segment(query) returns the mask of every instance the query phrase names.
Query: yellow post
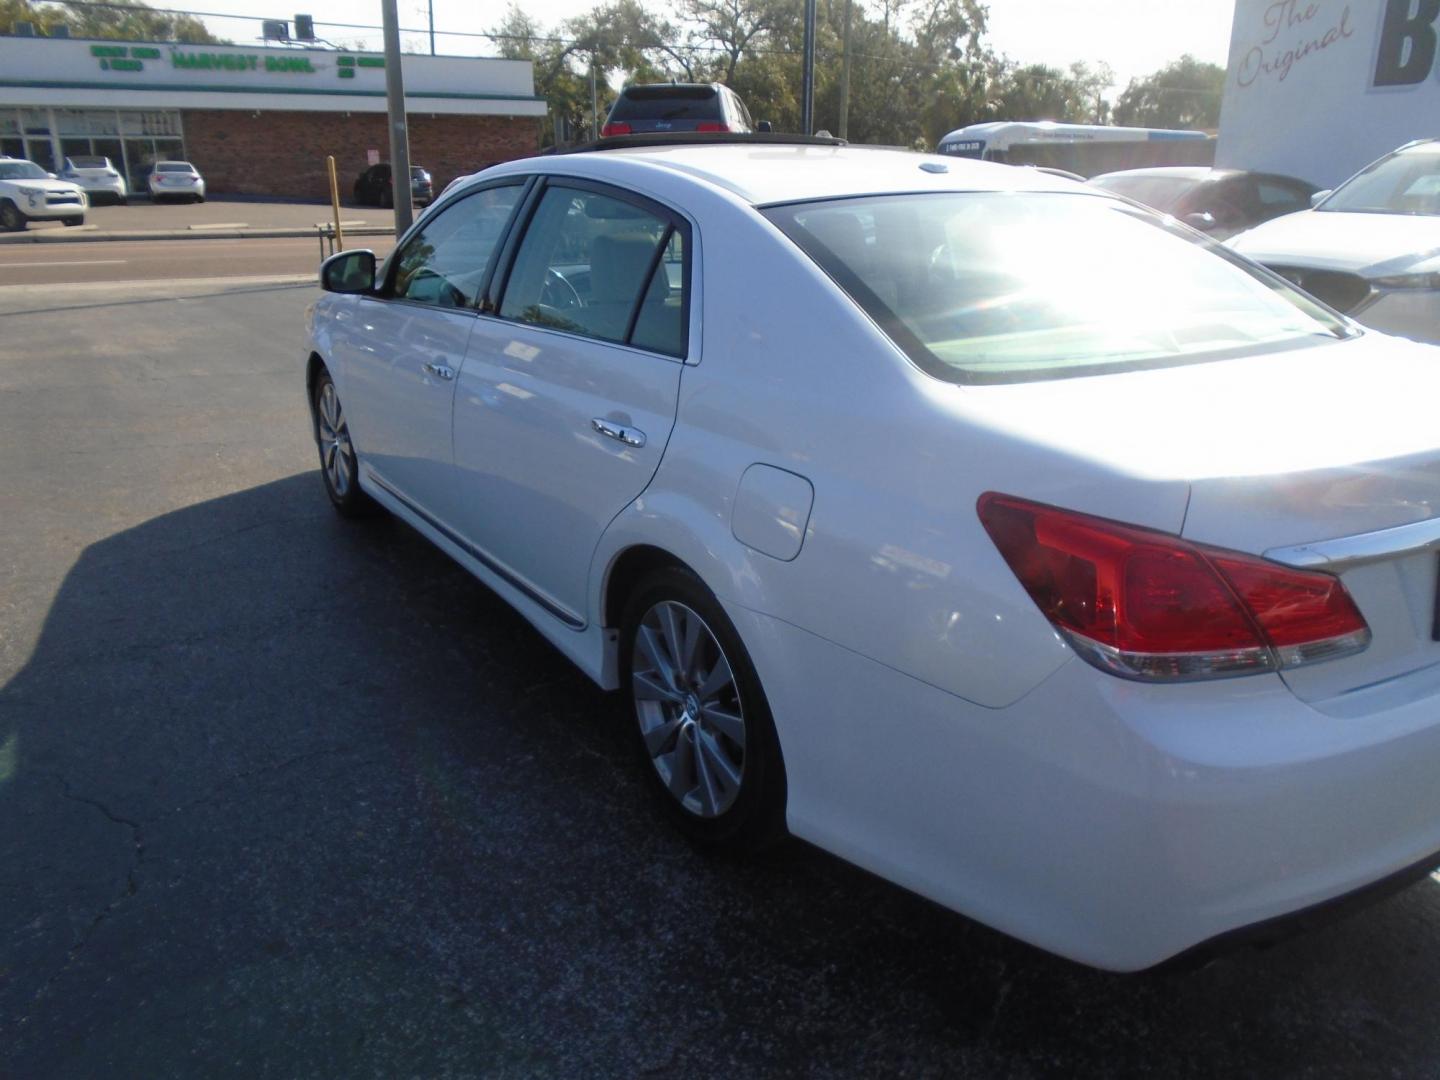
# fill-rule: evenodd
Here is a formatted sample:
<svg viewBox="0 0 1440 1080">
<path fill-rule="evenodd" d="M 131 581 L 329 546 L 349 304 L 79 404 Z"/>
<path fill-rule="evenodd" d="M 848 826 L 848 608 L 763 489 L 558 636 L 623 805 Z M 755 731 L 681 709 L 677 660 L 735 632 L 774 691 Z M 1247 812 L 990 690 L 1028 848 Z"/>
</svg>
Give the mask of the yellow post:
<svg viewBox="0 0 1440 1080">
<path fill-rule="evenodd" d="M 335 159 L 333 155 L 327 155 L 327 162 L 335 230 L 335 251 L 343 251 L 343 235 L 341 227 L 337 176 Z"/>
</svg>

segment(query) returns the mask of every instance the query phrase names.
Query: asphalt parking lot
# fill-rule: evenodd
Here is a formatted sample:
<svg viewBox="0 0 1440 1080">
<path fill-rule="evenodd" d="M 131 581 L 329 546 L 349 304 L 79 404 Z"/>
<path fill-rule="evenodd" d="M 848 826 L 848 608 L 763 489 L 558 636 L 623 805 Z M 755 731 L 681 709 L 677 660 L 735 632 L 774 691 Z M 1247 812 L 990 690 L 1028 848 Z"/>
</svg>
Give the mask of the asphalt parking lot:
<svg viewBox="0 0 1440 1080">
<path fill-rule="evenodd" d="M 1440 1035 L 1431 994 L 1440 974 L 1440 885 L 1430 880 L 1341 924 L 1189 974 L 1116 976 L 1083 969 L 1025 947 L 796 843 L 749 864 L 699 854 L 671 832 L 646 798 L 620 710 L 478 583 L 393 519 L 349 524 L 332 515 L 317 478 L 302 395 L 302 314 L 314 288 L 238 280 L 0 288 L 0 974 L 0 1077 L 330 1077 L 1167 1076 L 1427 1076 L 1440 1074 Z"/>
</svg>

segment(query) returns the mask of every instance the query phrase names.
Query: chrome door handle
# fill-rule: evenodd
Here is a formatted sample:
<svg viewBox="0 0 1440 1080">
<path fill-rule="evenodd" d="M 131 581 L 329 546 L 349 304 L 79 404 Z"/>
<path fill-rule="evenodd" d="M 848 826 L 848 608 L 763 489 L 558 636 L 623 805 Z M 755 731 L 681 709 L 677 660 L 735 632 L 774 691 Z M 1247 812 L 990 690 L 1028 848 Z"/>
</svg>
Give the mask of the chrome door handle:
<svg viewBox="0 0 1440 1080">
<path fill-rule="evenodd" d="M 444 364 L 438 364 L 431 362 L 425 362 L 422 366 L 423 370 L 428 374 L 444 380 L 451 380 L 455 377 L 455 373 L 454 369 Z"/>
<path fill-rule="evenodd" d="M 622 425 L 600 418 L 593 418 L 592 423 L 593 428 L 601 434 L 621 442 L 630 447 L 639 448 L 646 445 L 646 435 L 638 429 Z"/>
</svg>

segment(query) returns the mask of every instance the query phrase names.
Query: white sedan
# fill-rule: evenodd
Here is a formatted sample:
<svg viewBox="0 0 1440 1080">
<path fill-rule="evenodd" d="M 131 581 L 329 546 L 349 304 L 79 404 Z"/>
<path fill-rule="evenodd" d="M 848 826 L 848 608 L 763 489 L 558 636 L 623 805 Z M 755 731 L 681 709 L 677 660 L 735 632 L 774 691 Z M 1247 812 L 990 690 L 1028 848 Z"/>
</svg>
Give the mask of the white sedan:
<svg viewBox="0 0 1440 1080">
<path fill-rule="evenodd" d="M 160 161 L 155 163 L 148 176 L 147 183 L 149 193 L 153 201 L 168 199 L 204 202 L 206 191 L 204 180 L 191 163 L 178 161 Z"/>
<path fill-rule="evenodd" d="M 1440 625 L 1436 624 L 1440 529 L 1440 353 L 1358 328 L 1265 272 L 1147 210 L 1032 169 L 757 136 L 734 145 L 636 146 L 505 163 L 452 186 L 378 269 L 369 251 L 330 258 L 309 321 L 307 384 L 326 491 L 341 514 L 389 509 L 499 593 L 599 684 L 628 694 L 645 771 L 676 822 L 700 842 L 757 845 L 788 832 L 1022 939 L 1097 967 L 1136 970 L 1440 862 Z"/>
</svg>

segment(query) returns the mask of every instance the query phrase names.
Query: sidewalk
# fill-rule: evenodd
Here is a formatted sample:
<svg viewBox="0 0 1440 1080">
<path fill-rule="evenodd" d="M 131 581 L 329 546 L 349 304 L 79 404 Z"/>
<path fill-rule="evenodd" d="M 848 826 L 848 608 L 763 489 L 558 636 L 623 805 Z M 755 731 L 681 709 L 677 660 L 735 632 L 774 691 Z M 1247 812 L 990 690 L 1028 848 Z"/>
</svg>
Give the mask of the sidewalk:
<svg viewBox="0 0 1440 1080">
<path fill-rule="evenodd" d="M 201 204 L 154 203 L 139 197 L 126 206 L 91 206 L 84 225 L 68 229 L 59 222 L 32 221 L 24 232 L 0 233 L 0 244 L 153 240 L 315 237 L 317 224 L 329 227 L 334 218 L 329 204 L 306 202 L 277 202 L 218 197 Z M 393 214 L 390 210 L 341 206 L 341 228 L 349 236 L 385 235 L 393 233 Z"/>
</svg>

